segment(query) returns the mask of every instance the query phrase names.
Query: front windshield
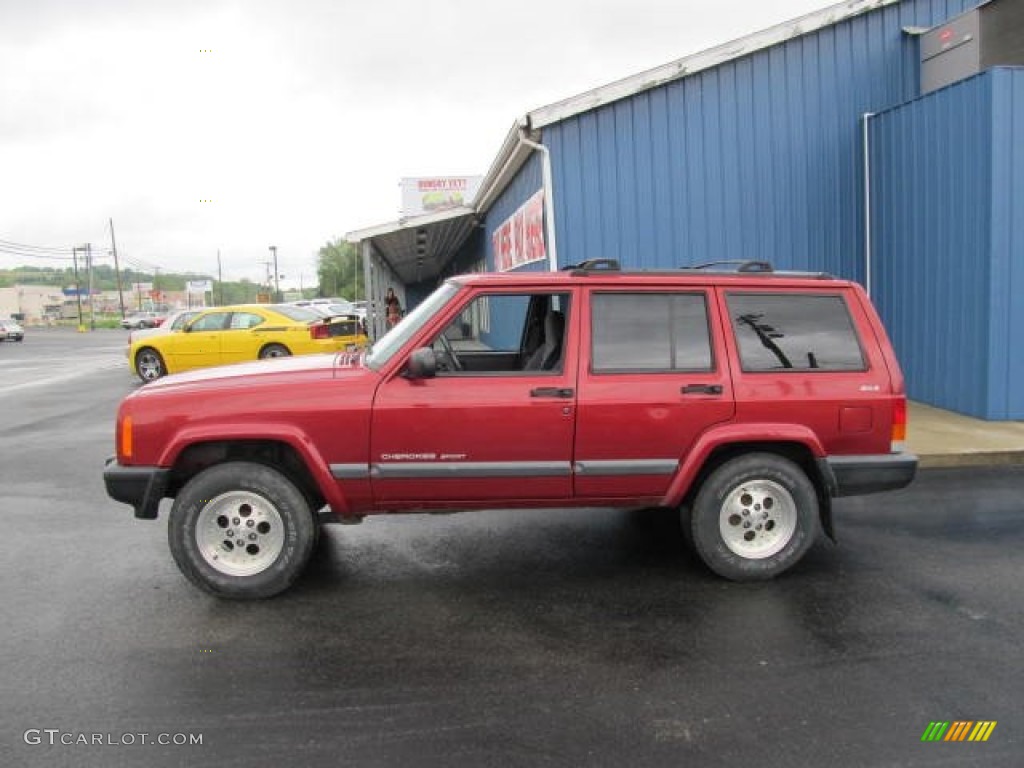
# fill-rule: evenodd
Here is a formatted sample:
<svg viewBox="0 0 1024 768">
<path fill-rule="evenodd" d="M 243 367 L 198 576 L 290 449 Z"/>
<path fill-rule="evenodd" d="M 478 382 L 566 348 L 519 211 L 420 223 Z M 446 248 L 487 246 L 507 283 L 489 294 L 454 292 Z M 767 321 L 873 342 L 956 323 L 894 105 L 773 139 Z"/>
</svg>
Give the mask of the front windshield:
<svg viewBox="0 0 1024 768">
<path fill-rule="evenodd" d="M 458 284 L 451 282 L 446 282 L 401 319 L 402 320 L 377 341 L 370 349 L 365 358 L 366 365 L 374 370 L 378 370 L 387 363 L 395 353 L 459 292 Z"/>
</svg>

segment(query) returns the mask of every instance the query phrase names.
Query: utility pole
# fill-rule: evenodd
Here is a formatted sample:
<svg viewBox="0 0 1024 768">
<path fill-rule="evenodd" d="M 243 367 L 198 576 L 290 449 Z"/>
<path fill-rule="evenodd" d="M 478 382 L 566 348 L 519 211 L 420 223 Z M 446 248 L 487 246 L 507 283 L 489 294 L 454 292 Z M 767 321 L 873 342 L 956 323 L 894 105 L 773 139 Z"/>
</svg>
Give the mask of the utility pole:
<svg viewBox="0 0 1024 768">
<path fill-rule="evenodd" d="M 119 297 L 119 304 L 122 320 L 125 316 L 125 309 L 122 282 L 117 253 L 112 218 L 109 221 L 113 256 L 114 260 L 116 278 Z"/>
<path fill-rule="evenodd" d="M 279 278 L 277 256 L 277 247 L 273 245 L 269 247 L 269 249 L 273 256 L 274 280 L 274 302 L 280 302 Z"/>
<path fill-rule="evenodd" d="M 219 295 L 218 306 L 224 306 L 223 291 L 223 283 L 220 251 L 218 248 L 217 255 L 218 273 Z"/>
<path fill-rule="evenodd" d="M 75 281 L 75 289 L 77 304 L 77 325 L 80 330 L 82 327 L 82 313 L 80 289 L 80 281 L 78 269 L 77 253 L 83 248 L 77 247 L 72 247 L 73 257 Z"/>
<path fill-rule="evenodd" d="M 273 303 L 273 299 L 272 295 L 273 289 L 273 285 L 271 277 L 271 269 L 273 265 L 273 261 L 265 261 L 261 262 L 257 262 L 265 267 L 265 293 L 262 294 L 268 301 L 268 303 Z M 263 290 L 262 285 L 258 287 L 257 294 L 257 300 L 259 300 L 259 293 Z"/>
<path fill-rule="evenodd" d="M 93 293 L 94 286 L 93 281 L 92 256 L 91 249 L 91 243 L 87 243 L 85 246 L 89 288 L 89 295 L 90 323 L 90 330 L 95 330 L 94 298 Z"/>
</svg>

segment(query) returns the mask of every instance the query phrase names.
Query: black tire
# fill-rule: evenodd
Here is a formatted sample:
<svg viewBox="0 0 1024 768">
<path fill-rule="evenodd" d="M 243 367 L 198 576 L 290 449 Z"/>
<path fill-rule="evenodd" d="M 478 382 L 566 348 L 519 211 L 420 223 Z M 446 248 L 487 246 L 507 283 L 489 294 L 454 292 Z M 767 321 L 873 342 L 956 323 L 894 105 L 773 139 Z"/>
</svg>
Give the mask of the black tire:
<svg viewBox="0 0 1024 768">
<path fill-rule="evenodd" d="M 258 355 L 259 359 L 266 359 L 280 357 L 286 357 L 291 355 L 290 349 L 281 344 L 273 343 L 267 345 L 261 349 Z"/>
<path fill-rule="evenodd" d="M 796 564 L 816 539 L 820 528 L 817 494 L 806 474 L 794 463 L 777 455 L 768 453 L 752 453 L 728 461 L 711 474 L 698 492 L 691 511 L 691 529 L 694 545 L 701 558 L 710 569 L 721 576 L 734 581 L 753 581 L 773 578 Z"/>
<path fill-rule="evenodd" d="M 158 351 L 150 347 L 143 347 L 136 352 L 135 361 L 135 368 L 138 376 L 144 383 L 158 379 L 166 375 L 167 371 L 166 365 L 162 357 Z"/>
<path fill-rule="evenodd" d="M 305 497 L 292 482 L 277 470 L 261 464 L 246 462 L 230 462 L 208 468 L 190 480 L 176 498 L 169 517 L 168 538 L 171 552 L 180 570 L 196 586 L 221 598 L 254 599 L 270 597 L 287 589 L 303 571 L 310 557 L 317 537 L 316 522 Z"/>
</svg>

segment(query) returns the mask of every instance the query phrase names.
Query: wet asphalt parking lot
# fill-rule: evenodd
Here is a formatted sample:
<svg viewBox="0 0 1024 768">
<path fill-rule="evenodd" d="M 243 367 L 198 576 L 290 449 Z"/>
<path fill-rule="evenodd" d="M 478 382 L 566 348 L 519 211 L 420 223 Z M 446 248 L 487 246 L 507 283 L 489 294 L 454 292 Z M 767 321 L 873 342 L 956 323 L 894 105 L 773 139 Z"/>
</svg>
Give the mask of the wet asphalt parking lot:
<svg viewBox="0 0 1024 768">
<path fill-rule="evenodd" d="M 651 511 L 559 510 L 377 518 L 358 526 L 328 526 L 308 572 L 289 593 L 262 603 L 224 603 L 194 590 L 177 571 L 167 550 L 165 520 L 139 521 L 104 493 L 100 470 L 113 448 L 113 419 L 118 399 L 138 386 L 126 369 L 123 332 L 30 331 L 24 344 L 0 343 L 0 690 L 0 766 L 314 766 L 1018 766 L 1024 762 L 1024 557 L 1024 468 L 928 470 L 906 491 L 836 502 L 839 545 L 819 544 L 796 570 L 771 583 L 738 586 L 711 575 L 683 545 L 674 516 Z M 920 741 L 932 721 L 996 721 L 987 743 Z"/>
</svg>

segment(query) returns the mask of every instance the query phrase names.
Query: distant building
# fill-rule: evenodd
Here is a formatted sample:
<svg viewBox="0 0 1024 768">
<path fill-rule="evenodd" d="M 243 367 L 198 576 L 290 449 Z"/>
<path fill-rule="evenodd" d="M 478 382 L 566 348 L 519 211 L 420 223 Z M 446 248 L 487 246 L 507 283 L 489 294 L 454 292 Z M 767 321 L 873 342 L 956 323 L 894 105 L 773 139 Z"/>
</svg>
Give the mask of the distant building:
<svg viewBox="0 0 1024 768">
<path fill-rule="evenodd" d="M 23 318 L 24 322 L 32 324 L 45 322 L 47 318 L 56 319 L 61 316 L 61 309 L 65 299 L 61 289 L 51 286 L 25 285 L 17 285 L 0 289 L 0 316 L 18 316 Z"/>
</svg>

